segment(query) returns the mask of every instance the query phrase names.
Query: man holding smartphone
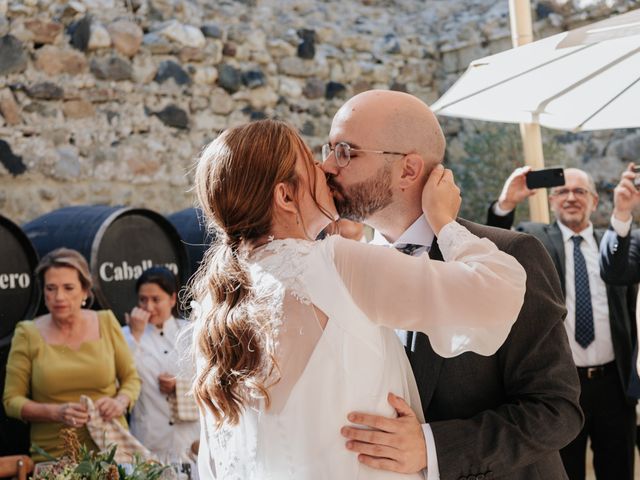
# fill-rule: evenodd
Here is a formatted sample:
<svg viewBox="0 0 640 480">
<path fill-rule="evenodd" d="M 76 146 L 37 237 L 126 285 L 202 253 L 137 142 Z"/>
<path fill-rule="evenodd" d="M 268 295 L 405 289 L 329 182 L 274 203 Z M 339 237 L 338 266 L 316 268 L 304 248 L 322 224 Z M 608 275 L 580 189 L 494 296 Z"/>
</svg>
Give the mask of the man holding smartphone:
<svg viewBox="0 0 640 480">
<path fill-rule="evenodd" d="M 607 283 L 632 286 L 640 281 L 640 229 L 631 229 L 632 221 L 632 212 L 640 203 L 640 168 L 630 163 L 627 169 L 622 173 L 620 181 L 614 190 L 614 208 L 611 219 L 611 227 L 605 234 L 601 243 L 601 252 L 600 264 L 602 277 Z M 638 363 L 637 340 L 632 365 L 633 372 L 630 381 L 630 387 L 640 394 L 640 384 Z M 636 445 L 640 450 L 640 425 L 636 430 Z M 640 310 L 636 304 L 636 333 L 638 330 L 638 326 Z"/>
<path fill-rule="evenodd" d="M 583 170 L 571 168 L 564 170 L 564 185 L 551 188 L 548 201 L 557 221 L 551 224 L 527 222 L 518 225 L 517 230 L 534 235 L 544 244 L 553 260 L 559 275 L 568 313 L 564 323 L 581 384 L 580 402 L 585 418 L 585 425 L 577 438 L 560 452 L 570 480 L 584 480 L 587 442 L 590 437 L 594 458 L 594 469 L 598 480 L 633 480 L 635 424 L 635 399 L 627 395 L 632 349 L 631 311 L 630 307 L 633 295 L 625 286 L 606 285 L 599 276 L 598 248 L 603 232 L 594 229 L 590 219 L 598 203 L 598 196 L 593 179 Z M 536 191 L 527 187 L 527 176 L 531 170 L 525 166 L 513 172 L 506 182 L 498 200 L 490 206 L 487 224 L 504 228 L 511 228 L 516 206 Z"/>
</svg>

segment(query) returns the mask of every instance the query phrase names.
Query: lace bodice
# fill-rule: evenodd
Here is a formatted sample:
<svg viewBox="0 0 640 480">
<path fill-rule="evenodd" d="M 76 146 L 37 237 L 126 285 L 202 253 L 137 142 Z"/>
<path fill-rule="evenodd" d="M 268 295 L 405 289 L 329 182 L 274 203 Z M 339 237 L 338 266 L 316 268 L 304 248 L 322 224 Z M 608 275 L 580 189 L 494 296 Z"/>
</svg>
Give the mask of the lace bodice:
<svg viewBox="0 0 640 480">
<path fill-rule="evenodd" d="M 518 314 L 524 295 L 525 273 L 515 259 L 499 251 L 490 241 L 479 239 L 454 222 L 441 229 L 439 242 L 446 262 L 431 261 L 428 256 L 410 257 L 389 249 L 368 245 L 334 236 L 319 242 L 300 240 L 276 240 L 257 250 L 249 258 L 251 276 L 257 296 L 270 304 L 277 327 L 276 359 L 280 370 L 280 381 L 269 389 L 273 406 L 268 410 L 261 404 L 246 409 L 239 425 L 216 428 L 210 413 L 206 411 L 201 442 L 201 479 L 215 474 L 224 479 L 328 479 L 332 478 L 371 479 L 414 478 L 370 469 L 358 462 L 355 455 L 345 449 L 340 432 L 349 411 L 360 410 L 393 417 L 394 412 L 387 402 L 388 391 L 406 398 L 420 419 L 422 414 L 414 379 L 403 348 L 392 328 L 404 328 L 426 332 L 439 355 L 452 356 L 470 350 L 491 355 L 503 342 Z"/>
<path fill-rule="evenodd" d="M 270 275 L 280 283 L 282 288 L 287 290 L 301 302 L 305 304 L 310 304 L 310 298 L 304 287 L 302 280 L 305 269 L 305 260 L 313 250 L 314 242 L 296 239 L 280 239 L 272 240 L 264 246 L 253 252 L 250 258 L 253 276 L 259 275 L 261 271 Z"/>
</svg>

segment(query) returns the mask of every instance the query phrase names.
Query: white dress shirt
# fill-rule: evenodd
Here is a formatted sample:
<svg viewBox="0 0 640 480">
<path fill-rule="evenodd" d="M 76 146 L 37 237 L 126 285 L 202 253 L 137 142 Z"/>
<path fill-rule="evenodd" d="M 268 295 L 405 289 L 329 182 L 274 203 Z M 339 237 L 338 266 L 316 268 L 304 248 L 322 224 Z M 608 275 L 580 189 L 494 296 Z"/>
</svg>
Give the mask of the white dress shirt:
<svg viewBox="0 0 640 480">
<path fill-rule="evenodd" d="M 376 230 L 373 238 L 370 243 L 373 244 L 398 248 L 408 244 L 420 245 L 422 247 L 417 249 L 413 252 L 412 256 L 418 256 L 428 252 L 433 242 L 435 235 L 424 215 L 421 215 L 394 243 L 390 243 L 380 232 Z M 426 480 L 438 480 L 440 479 L 435 442 L 430 425 L 427 423 L 422 425 L 426 445 L 427 457 L 427 468 L 425 474 Z M 407 338 L 407 332 L 403 330 L 396 330 L 396 333 L 405 345 Z M 414 334 L 414 342 L 416 337 Z"/>
<path fill-rule="evenodd" d="M 623 221 L 619 220 L 612 215 L 611 218 L 611 225 L 618 236 L 622 237 L 626 237 L 629 233 L 631 228 L 632 222 L 632 217 L 627 221 Z"/>
<path fill-rule="evenodd" d="M 599 249 L 595 239 L 592 224 L 579 233 L 576 233 L 558 221 L 559 226 L 562 233 L 565 255 L 565 285 L 567 316 L 564 323 L 567 333 L 575 364 L 579 367 L 585 367 L 602 365 L 610 362 L 615 359 L 612 340 L 607 293 L 605 284 L 600 277 L 599 258 Z M 571 239 L 575 234 L 583 237 L 580 247 L 584 257 L 588 273 L 593 315 L 595 337 L 594 341 L 585 348 L 579 345 L 575 339 L 575 286 L 574 245 Z"/>
</svg>

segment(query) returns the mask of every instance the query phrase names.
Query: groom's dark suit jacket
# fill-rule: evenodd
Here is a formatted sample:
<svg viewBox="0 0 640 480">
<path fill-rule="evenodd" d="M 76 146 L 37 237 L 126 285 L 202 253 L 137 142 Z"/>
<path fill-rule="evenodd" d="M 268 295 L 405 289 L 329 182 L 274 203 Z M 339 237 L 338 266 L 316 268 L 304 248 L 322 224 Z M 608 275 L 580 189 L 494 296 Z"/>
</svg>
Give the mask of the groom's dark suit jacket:
<svg viewBox="0 0 640 480">
<path fill-rule="evenodd" d="M 502 250 L 514 256 L 527 271 L 527 289 L 523 307 L 507 339 L 497 353 L 488 357 L 467 353 L 447 360 L 435 354 L 426 335 L 418 332 L 413 351 L 408 352 L 419 389 L 424 413 L 434 435 L 441 480 L 479 480 L 483 479 L 536 480 L 567 479 L 558 451 L 574 439 L 581 430 L 583 419 L 579 404 L 579 383 L 563 324 L 566 312 L 558 276 L 549 256 L 539 241 L 529 235 L 458 220 L 476 236 L 489 238 Z M 430 258 L 442 260 L 436 240 L 430 250 Z"/>
</svg>

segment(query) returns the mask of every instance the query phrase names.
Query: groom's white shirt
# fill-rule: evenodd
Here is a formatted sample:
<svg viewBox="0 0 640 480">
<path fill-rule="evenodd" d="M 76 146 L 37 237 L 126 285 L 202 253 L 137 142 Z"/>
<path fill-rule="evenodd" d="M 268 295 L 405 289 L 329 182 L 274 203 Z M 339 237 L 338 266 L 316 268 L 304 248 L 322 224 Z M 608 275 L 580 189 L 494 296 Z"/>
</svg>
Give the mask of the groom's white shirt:
<svg viewBox="0 0 640 480">
<path fill-rule="evenodd" d="M 415 250 L 412 256 L 418 256 L 429 251 L 435 237 L 434 233 L 423 214 L 392 244 L 377 230 L 374 232 L 374 236 L 370 243 L 373 244 L 398 248 L 408 244 L 421 245 L 422 247 Z M 425 439 L 428 463 L 425 474 L 426 480 L 438 480 L 440 479 L 435 442 L 430 425 L 428 423 L 422 425 Z M 400 337 L 404 345 L 406 342 L 407 332 L 402 330 L 396 330 L 396 334 Z"/>
</svg>

